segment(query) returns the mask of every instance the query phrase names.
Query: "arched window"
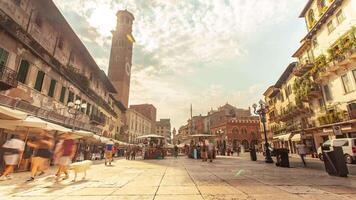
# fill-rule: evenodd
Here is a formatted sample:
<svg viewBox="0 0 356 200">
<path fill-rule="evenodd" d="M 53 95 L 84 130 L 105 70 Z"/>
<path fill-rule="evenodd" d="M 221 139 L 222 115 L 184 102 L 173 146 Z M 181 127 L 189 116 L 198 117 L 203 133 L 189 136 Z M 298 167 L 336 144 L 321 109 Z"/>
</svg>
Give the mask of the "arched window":
<svg viewBox="0 0 356 200">
<path fill-rule="evenodd" d="M 321 16 L 324 12 L 325 12 L 327 4 L 327 0 L 318 0 L 317 7 L 318 5 L 319 12 Z"/>
<path fill-rule="evenodd" d="M 312 10 L 310 10 L 308 14 L 308 22 L 310 27 L 312 27 L 315 23 L 316 19 L 315 21 L 314 11 Z"/>
<path fill-rule="evenodd" d="M 235 128 L 237 127 L 233 128 L 232 133 L 234 134 L 238 134 L 239 132 L 237 128 Z"/>
</svg>

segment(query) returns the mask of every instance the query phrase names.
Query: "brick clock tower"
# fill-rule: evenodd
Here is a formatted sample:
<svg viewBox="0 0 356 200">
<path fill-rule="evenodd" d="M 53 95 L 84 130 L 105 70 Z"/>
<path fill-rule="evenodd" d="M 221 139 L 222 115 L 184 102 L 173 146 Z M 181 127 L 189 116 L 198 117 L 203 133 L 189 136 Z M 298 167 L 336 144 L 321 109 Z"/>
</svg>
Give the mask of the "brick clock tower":
<svg viewBox="0 0 356 200">
<path fill-rule="evenodd" d="M 129 101 L 130 81 L 132 61 L 133 44 L 135 41 L 132 35 L 132 25 L 134 20 L 134 16 L 126 10 L 119 10 L 117 13 L 117 25 L 116 29 L 112 32 L 113 34 L 109 65 L 108 76 L 118 93 L 115 95 L 116 99 L 120 101 L 128 108 Z"/>
</svg>

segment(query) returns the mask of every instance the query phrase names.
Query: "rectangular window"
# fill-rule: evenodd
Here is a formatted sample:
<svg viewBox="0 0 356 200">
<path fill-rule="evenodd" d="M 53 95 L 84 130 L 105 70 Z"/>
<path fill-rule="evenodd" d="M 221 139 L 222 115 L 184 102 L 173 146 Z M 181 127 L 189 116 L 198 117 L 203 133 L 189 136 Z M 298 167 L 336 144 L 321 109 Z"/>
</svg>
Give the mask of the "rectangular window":
<svg viewBox="0 0 356 200">
<path fill-rule="evenodd" d="M 21 4 L 21 0 L 14 0 L 14 3 L 18 6 L 22 5 Z"/>
<path fill-rule="evenodd" d="M 24 83 L 26 82 L 26 79 L 28 74 L 29 66 L 29 62 L 25 60 L 21 60 L 20 66 L 18 70 L 17 79 L 19 82 Z"/>
<path fill-rule="evenodd" d="M 70 91 L 68 95 L 68 99 L 67 102 L 69 103 L 70 102 L 74 103 L 74 93 Z"/>
<path fill-rule="evenodd" d="M 59 98 L 60 102 L 65 103 L 65 97 L 66 91 L 66 87 L 62 86 L 61 90 L 60 99 Z"/>
<path fill-rule="evenodd" d="M 48 95 L 49 97 L 53 97 L 54 95 L 55 90 L 57 81 L 53 79 L 51 79 L 50 86 L 49 85 Z"/>
<path fill-rule="evenodd" d="M 63 39 L 62 37 L 59 37 L 58 42 L 58 47 L 59 49 L 63 49 L 63 42 L 64 44 Z"/>
<path fill-rule="evenodd" d="M 323 86 L 325 95 L 326 101 L 331 101 L 332 99 L 332 95 L 330 90 L 329 85 L 325 85 Z"/>
<path fill-rule="evenodd" d="M 336 16 L 338 24 L 341 24 L 345 19 L 345 17 L 341 9 L 340 11 L 336 13 Z"/>
<path fill-rule="evenodd" d="M 333 24 L 333 21 L 329 21 L 331 22 L 327 23 L 327 26 L 329 34 L 335 30 L 335 28 Z"/>
<path fill-rule="evenodd" d="M 38 71 L 36 80 L 35 84 L 34 89 L 36 89 L 36 90 L 41 92 L 44 79 L 45 73 L 42 71 Z"/>
<path fill-rule="evenodd" d="M 318 41 L 316 37 L 312 40 L 312 43 L 315 49 L 316 48 L 318 47 Z"/>
<path fill-rule="evenodd" d="M 35 19 L 35 23 L 38 27 L 42 27 L 42 20 L 38 14 L 37 15 Z"/>
<path fill-rule="evenodd" d="M 348 93 L 352 91 L 352 87 L 351 82 L 347 74 L 346 74 L 342 76 L 341 77 L 343 84 L 345 92 Z"/>
<path fill-rule="evenodd" d="M 91 109 L 91 104 L 88 103 L 87 106 L 86 115 L 88 115 L 89 117 Z"/>
<path fill-rule="evenodd" d="M 4 67 L 7 63 L 7 60 L 9 55 L 8 51 L 4 50 L 6 49 L 0 48 L 0 65 L 4 65 Z"/>
</svg>

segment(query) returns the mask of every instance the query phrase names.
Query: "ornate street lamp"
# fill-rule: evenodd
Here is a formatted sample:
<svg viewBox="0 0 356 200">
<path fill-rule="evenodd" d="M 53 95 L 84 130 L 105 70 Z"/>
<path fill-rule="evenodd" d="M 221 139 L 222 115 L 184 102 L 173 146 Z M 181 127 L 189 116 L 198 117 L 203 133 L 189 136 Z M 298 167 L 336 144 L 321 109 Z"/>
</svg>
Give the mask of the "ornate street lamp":
<svg viewBox="0 0 356 200">
<path fill-rule="evenodd" d="M 258 106 L 255 102 L 252 107 L 254 108 L 254 113 L 259 115 L 262 123 L 263 124 L 263 128 L 265 140 L 265 162 L 268 163 L 273 163 L 273 159 L 271 158 L 270 149 L 269 151 L 269 146 L 267 138 L 266 127 L 266 114 L 268 111 L 268 107 L 264 101 L 260 100 L 259 103 L 259 109 Z"/>
<path fill-rule="evenodd" d="M 83 103 L 79 100 L 75 100 L 74 104 L 73 102 L 68 102 L 68 113 L 72 114 L 74 119 L 74 121 L 72 129 L 74 132 L 75 128 L 75 121 L 77 117 L 81 112 L 82 109 L 86 109 L 87 105 L 86 103 Z"/>
</svg>

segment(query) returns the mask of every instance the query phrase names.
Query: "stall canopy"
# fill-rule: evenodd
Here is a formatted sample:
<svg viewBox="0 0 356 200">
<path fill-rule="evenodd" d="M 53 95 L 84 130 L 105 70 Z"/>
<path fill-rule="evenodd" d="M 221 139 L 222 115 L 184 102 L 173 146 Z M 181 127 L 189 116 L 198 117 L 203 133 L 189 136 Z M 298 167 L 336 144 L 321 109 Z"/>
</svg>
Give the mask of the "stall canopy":
<svg viewBox="0 0 356 200">
<path fill-rule="evenodd" d="M 293 135 L 294 136 L 290 139 L 292 140 L 290 141 L 297 142 L 301 141 L 301 134 L 297 134 Z"/>
<path fill-rule="evenodd" d="M 48 131 L 70 132 L 71 132 L 71 130 L 62 126 L 49 122 L 33 116 L 28 116 L 24 119 L 12 120 L 4 120 L 0 119 L 0 128 L 3 128 L 13 130 L 17 130 L 23 128 L 31 128 L 40 129 Z"/>
<path fill-rule="evenodd" d="M 0 106 L 0 119 L 3 120 L 21 120 L 26 118 L 27 117 L 27 113 L 17 110 L 3 106 Z"/>
<path fill-rule="evenodd" d="M 288 141 L 290 139 L 291 133 L 289 133 L 285 134 L 276 136 L 273 137 L 273 139 L 284 141 Z"/>
<path fill-rule="evenodd" d="M 217 137 L 215 135 L 203 134 L 194 134 L 196 135 L 192 135 L 189 137 L 197 138 L 210 137 Z"/>
<path fill-rule="evenodd" d="M 147 138 L 164 138 L 164 137 L 160 135 L 150 134 L 149 135 L 145 135 L 137 137 L 138 139 Z"/>
</svg>

